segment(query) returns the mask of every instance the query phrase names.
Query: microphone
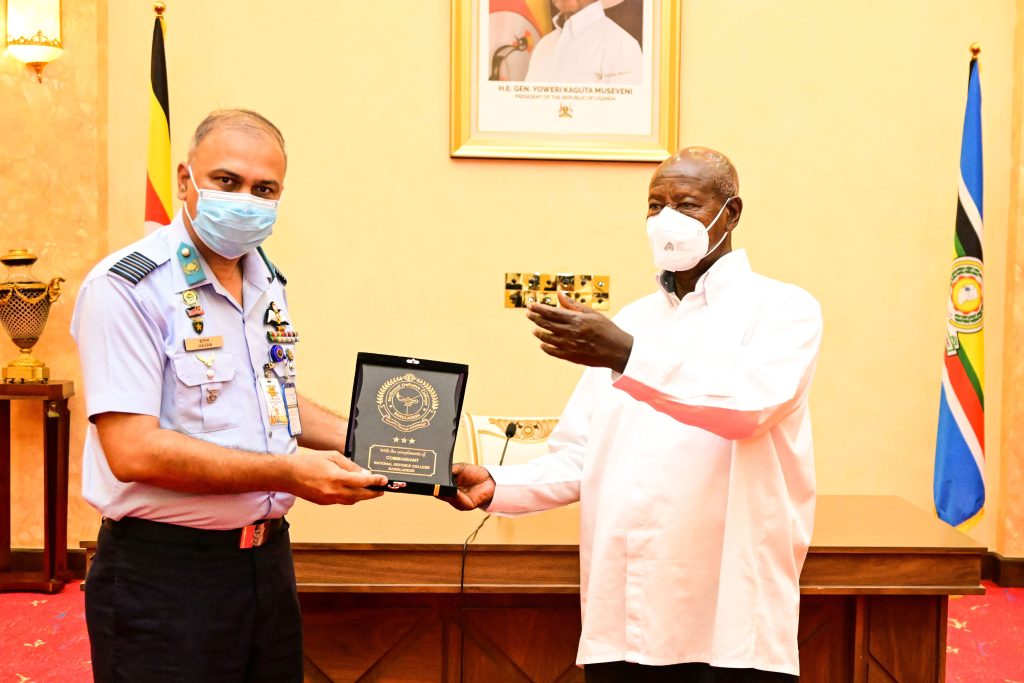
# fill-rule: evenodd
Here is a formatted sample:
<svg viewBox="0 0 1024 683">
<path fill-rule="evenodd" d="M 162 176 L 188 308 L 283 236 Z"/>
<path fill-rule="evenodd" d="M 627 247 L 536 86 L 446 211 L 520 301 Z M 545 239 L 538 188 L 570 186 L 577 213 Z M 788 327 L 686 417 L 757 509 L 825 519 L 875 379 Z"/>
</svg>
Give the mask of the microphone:
<svg viewBox="0 0 1024 683">
<path fill-rule="evenodd" d="M 468 545 L 474 541 L 482 528 L 491 517 L 488 513 L 475 529 L 466 538 L 463 545 L 461 560 L 459 595 L 464 595 L 465 585 L 465 576 Z M 513 421 L 508 424 L 505 430 L 506 439 L 498 462 L 499 467 L 503 463 L 509 442 L 515 435 L 517 431 L 517 423 Z M 465 633 L 465 629 L 460 628 L 461 638 L 464 651 Z M 460 683 L 462 680 L 462 667 L 460 667 Z"/>
<path fill-rule="evenodd" d="M 517 431 L 517 422 L 510 422 L 507 426 L 505 432 L 506 439 L 498 464 L 500 467 L 503 463 L 509 442 L 515 435 Z"/>
<path fill-rule="evenodd" d="M 464 592 L 465 567 L 468 545 L 474 541 L 482 528 L 491 517 L 489 513 L 467 537 L 464 542 L 462 556 L 460 579 L 460 594 Z M 511 422 L 507 426 L 505 432 L 506 438 L 498 464 L 499 466 L 503 463 L 509 442 L 514 436 L 517 430 L 517 422 Z"/>
</svg>

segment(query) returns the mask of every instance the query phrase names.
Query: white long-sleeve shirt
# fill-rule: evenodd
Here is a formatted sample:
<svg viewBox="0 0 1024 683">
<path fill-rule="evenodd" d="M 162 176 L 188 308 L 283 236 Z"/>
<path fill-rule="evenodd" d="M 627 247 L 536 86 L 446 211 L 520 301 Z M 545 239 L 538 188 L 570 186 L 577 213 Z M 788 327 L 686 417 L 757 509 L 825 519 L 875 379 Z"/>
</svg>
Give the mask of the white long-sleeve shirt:
<svg viewBox="0 0 1024 683">
<path fill-rule="evenodd" d="M 532 51 L 525 80 L 536 82 L 547 82 L 640 84 L 643 77 L 643 55 L 638 41 L 606 15 L 600 1 L 587 5 L 562 23 L 556 17 L 554 30 L 543 37 Z"/>
<path fill-rule="evenodd" d="M 550 453 L 524 465 L 488 468 L 497 484 L 489 512 L 518 515 L 580 501 L 582 632 L 577 662 L 583 664 L 624 660 L 653 666 L 689 662 L 799 674 L 797 635 L 800 573 L 812 535 L 815 495 L 813 451 L 808 397 L 821 335 L 821 311 L 816 299 L 801 289 L 752 272 L 744 250 L 723 256 L 681 301 L 667 291 L 656 292 L 625 307 L 615 322 L 635 337 L 630 358 L 622 376 L 602 368 L 586 369 L 549 441 Z"/>
</svg>

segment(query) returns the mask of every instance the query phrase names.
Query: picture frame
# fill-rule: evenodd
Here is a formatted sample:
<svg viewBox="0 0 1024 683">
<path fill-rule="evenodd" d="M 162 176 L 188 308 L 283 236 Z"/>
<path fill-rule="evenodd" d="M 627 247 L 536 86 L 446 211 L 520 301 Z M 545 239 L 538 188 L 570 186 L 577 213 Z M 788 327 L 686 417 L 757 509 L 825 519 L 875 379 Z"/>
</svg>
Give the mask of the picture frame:
<svg viewBox="0 0 1024 683">
<path fill-rule="evenodd" d="M 450 153 L 452 157 L 635 161 L 660 162 L 675 152 L 678 146 L 681 0 L 596 0 L 606 15 L 598 19 L 596 7 L 584 19 L 605 32 L 618 46 L 597 48 L 580 41 L 577 51 L 552 49 L 570 29 L 566 22 L 559 30 L 554 0 L 452 0 Z M 611 24 L 612 16 L 632 15 Z M 601 64 L 594 61 L 594 53 L 604 54 Z M 582 10 L 569 21 L 583 17 Z"/>
</svg>

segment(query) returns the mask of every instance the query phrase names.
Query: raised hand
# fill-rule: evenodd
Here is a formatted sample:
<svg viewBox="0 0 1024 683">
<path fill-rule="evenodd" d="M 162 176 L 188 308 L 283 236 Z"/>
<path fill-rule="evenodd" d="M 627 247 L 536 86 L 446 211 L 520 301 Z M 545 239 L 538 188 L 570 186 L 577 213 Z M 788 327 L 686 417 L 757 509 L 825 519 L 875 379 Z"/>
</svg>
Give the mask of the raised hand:
<svg viewBox="0 0 1024 683">
<path fill-rule="evenodd" d="M 529 303 L 527 317 L 538 326 L 532 332 L 541 342 L 541 349 L 549 355 L 575 363 L 595 367 L 608 367 L 618 372 L 624 371 L 632 348 L 633 337 L 613 323 L 610 319 L 589 307 L 578 304 L 570 299 L 563 292 L 558 292 L 559 307 L 536 303 Z"/>
</svg>

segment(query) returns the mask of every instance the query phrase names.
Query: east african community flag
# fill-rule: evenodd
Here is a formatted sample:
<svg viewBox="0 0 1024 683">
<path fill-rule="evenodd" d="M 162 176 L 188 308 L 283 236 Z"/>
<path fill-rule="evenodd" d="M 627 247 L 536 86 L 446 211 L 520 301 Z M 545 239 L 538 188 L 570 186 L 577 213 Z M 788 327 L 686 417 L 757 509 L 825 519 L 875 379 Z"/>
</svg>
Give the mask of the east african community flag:
<svg viewBox="0 0 1024 683">
<path fill-rule="evenodd" d="M 943 367 L 933 486 L 934 500 L 938 516 L 952 526 L 969 525 L 981 517 L 985 503 L 984 462 L 983 254 L 982 249 L 983 177 L 982 164 L 981 98 L 976 45 L 972 47 L 960 161 L 957 207 L 953 245 L 954 249 L 950 281 L 945 359 Z"/>
</svg>

